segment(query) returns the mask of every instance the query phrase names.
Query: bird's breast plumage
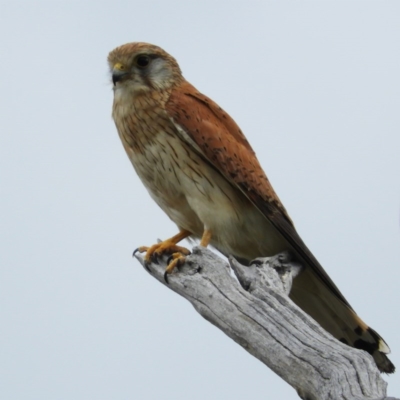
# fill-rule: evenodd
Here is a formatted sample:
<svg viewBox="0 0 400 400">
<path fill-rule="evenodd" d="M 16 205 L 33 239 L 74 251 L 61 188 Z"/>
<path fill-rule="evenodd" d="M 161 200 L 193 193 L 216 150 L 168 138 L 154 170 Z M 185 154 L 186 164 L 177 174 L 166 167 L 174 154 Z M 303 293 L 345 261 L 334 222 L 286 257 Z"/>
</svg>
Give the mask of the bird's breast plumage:
<svg viewBox="0 0 400 400">
<path fill-rule="evenodd" d="M 179 133 L 180 129 L 169 116 L 163 106 L 164 98 L 147 97 L 132 99 L 130 105 L 126 105 L 122 98 L 115 96 L 113 116 L 123 145 L 137 173 L 153 199 L 180 228 L 193 232 L 193 236 L 201 237 L 205 227 L 213 232 L 213 242 L 221 251 L 251 258 L 251 254 L 273 254 L 284 245 L 279 243 L 280 237 L 275 242 L 270 224 L 240 191 L 226 180 L 219 172 L 194 151 L 190 143 L 186 142 Z M 267 243 L 272 249 L 266 249 L 267 242 L 264 237 L 265 231 L 271 231 L 271 240 Z M 260 222 L 265 225 L 265 230 L 255 229 Z M 244 243 L 243 236 L 252 238 L 251 243 Z"/>
</svg>

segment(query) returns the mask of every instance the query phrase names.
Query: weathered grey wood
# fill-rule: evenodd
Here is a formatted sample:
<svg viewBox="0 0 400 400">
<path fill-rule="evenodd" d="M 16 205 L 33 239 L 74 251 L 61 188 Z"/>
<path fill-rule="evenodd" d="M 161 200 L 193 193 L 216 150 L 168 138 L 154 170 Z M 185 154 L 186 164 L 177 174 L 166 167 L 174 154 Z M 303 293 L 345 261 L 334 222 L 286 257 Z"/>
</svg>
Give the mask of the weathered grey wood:
<svg viewBox="0 0 400 400">
<path fill-rule="evenodd" d="M 382 378 L 371 356 L 363 351 L 357 350 L 343 344 L 326 332 L 312 319 L 294 304 L 288 297 L 292 279 L 300 271 L 301 266 L 290 261 L 290 255 L 286 253 L 270 258 L 262 259 L 255 265 L 244 267 L 231 258 L 230 263 L 240 283 L 231 275 L 228 264 L 209 250 L 196 246 L 183 267 L 169 276 L 169 283 L 164 282 L 165 259 L 146 267 L 147 272 L 169 288 L 187 299 L 202 316 L 221 330 L 271 369 L 294 388 L 302 399 L 317 400 L 360 399 L 386 399 L 386 383 Z M 142 255 L 136 255 L 139 261 L 144 265 Z"/>
</svg>

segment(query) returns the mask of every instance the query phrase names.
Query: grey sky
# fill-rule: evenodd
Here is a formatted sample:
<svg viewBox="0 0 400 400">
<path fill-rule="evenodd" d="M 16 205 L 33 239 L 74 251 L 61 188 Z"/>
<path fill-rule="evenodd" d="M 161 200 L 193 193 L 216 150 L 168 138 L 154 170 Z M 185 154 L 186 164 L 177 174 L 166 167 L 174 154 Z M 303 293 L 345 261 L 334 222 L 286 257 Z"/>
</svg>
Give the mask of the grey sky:
<svg viewBox="0 0 400 400">
<path fill-rule="evenodd" d="M 111 118 L 112 93 L 106 63 L 108 51 L 129 41 L 147 41 L 163 47 L 178 60 L 186 78 L 230 113 L 247 135 L 278 194 L 294 220 L 300 234 L 360 316 L 382 335 L 392 349 L 391 360 L 400 368 L 399 314 L 400 244 L 399 212 L 400 206 L 400 44 L 400 2 L 342 2 L 230 1 L 146 1 L 106 2 L 0 2 L 0 31 L 2 56 L 0 87 L 0 236 L 0 398 L 9 400 L 220 399 L 298 399 L 296 393 L 263 365 L 197 315 L 190 305 L 148 276 L 130 256 L 134 248 L 174 234 L 177 229 L 151 201 L 124 153 Z M 389 394 L 400 396 L 399 372 L 389 379 Z"/>
</svg>

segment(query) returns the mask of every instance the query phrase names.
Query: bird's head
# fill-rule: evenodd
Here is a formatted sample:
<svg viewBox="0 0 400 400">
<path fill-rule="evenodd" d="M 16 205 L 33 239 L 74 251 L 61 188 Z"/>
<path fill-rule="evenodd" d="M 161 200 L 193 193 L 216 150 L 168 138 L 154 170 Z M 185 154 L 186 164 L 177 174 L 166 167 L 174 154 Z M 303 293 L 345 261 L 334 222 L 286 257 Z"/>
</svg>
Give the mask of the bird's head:
<svg viewBox="0 0 400 400">
<path fill-rule="evenodd" d="M 138 92 L 169 89 L 180 83 L 183 79 L 179 66 L 175 59 L 159 47 L 146 43 L 129 43 L 116 48 L 109 53 L 108 59 L 114 90 L 127 90 L 138 93 Z"/>
</svg>

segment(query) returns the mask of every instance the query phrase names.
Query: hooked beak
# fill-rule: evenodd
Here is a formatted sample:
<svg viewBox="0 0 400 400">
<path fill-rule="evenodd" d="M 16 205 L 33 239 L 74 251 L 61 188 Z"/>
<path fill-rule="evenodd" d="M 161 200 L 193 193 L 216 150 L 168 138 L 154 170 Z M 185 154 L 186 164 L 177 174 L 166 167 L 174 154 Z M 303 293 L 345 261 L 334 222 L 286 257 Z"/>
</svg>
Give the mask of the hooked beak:
<svg viewBox="0 0 400 400">
<path fill-rule="evenodd" d="M 117 82 L 121 81 L 122 79 L 128 75 L 128 72 L 123 64 L 119 63 L 116 63 L 113 68 L 112 73 L 112 79 L 114 86 L 115 86 Z"/>
</svg>

